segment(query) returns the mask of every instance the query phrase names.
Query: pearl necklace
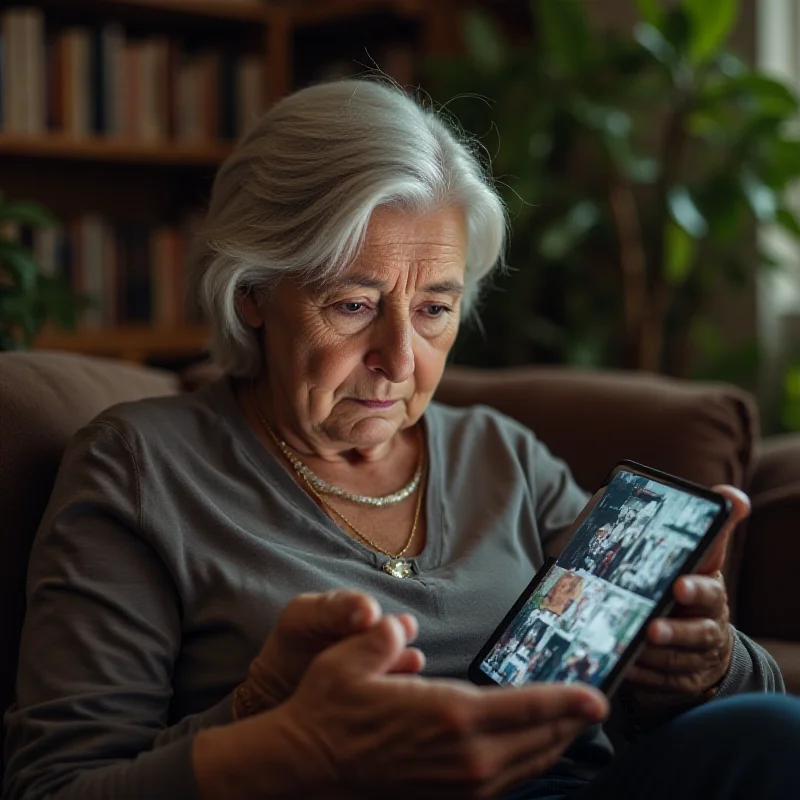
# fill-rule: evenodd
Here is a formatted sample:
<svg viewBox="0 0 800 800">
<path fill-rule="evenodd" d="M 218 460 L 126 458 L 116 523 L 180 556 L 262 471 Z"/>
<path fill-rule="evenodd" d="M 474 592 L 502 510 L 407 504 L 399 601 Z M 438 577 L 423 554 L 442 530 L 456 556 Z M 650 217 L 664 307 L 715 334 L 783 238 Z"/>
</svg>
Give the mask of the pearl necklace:
<svg viewBox="0 0 800 800">
<path fill-rule="evenodd" d="M 262 427 L 274 441 L 319 503 L 349 527 L 360 540 L 389 558 L 381 566 L 382 571 L 396 578 L 408 578 L 413 576 L 412 563 L 403 557 L 413 542 L 417 528 L 424 492 L 420 489 L 417 500 L 414 517 L 410 533 L 402 549 L 397 553 L 393 553 L 380 546 L 353 524 L 348 518 L 327 502 L 306 474 L 296 466 L 305 467 L 306 472 L 324 484 L 317 476 L 296 458 L 267 422 L 263 415 L 253 385 L 251 391 L 254 405 Z M 420 464 L 413 480 L 419 486 L 425 463 L 424 449 L 421 450 Z M 366 497 L 370 501 L 385 499 Z M 348 496 L 348 492 L 339 496 Z M 371 501 L 368 505 L 375 505 Z M 400 491 L 405 491 L 408 487 Z"/>
<path fill-rule="evenodd" d="M 340 497 L 356 504 L 379 508 L 391 506 L 398 504 L 414 494 L 419 487 L 423 473 L 424 459 L 422 450 L 417 468 L 410 482 L 398 491 L 387 495 L 377 497 L 357 494 L 327 483 L 294 455 L 286 443 L 278 437 L 266 421 L 263 415 L 253 388 L 253 400 L 259 420 L 265 430 L 275 442 L 297 473 L 311 486 L 319 493 Z"/>
</svg>

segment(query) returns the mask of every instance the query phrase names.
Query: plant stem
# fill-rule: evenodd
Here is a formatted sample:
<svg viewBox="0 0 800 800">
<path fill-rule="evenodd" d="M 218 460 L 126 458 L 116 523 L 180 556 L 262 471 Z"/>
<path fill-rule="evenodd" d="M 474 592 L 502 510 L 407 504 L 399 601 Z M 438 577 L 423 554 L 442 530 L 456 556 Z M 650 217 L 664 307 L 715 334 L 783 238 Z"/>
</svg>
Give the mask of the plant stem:
<svg viewBox="0 0 800 800">
<path fill-rule="evenodd" d="M 655 187 L 655 229 L 652 241 L 647 299 L 637 368 L 650 371 L 661 371 L 663 367 L 663 356 L 666 318 L 672 299 L 672 293 L 665 279 L 665 233 L 666 223 L 669 218 L 668 203 L 668 191 L 679 183 L 683 153 L 687 138 L 685 127 L 686 117 L 691 104 L 691 94 L 682 90 L 667 116 L 661 150 L 661 171 Z"/>
<path fill-rule="evenodd" d="M 617 174 L 611 178 L 609 189 L 609 202 L 619 241 L 620 259 L 623 295 L 623 309 L 625 320 L 625 346 L 626 360 L 633 365 L 638 365 L 638 343 L 642 339 L 645 309 L 647 304 L 647 261 L 636 199 L 630 182 Z"/>
</svg>

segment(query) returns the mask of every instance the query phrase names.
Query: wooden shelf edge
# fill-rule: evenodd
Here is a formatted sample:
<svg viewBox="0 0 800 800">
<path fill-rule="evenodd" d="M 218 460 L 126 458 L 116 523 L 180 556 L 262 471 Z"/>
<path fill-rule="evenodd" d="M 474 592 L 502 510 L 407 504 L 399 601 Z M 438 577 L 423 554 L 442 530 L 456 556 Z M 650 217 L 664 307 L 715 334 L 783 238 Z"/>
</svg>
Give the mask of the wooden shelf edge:
<svg viewBox="0 0 800 800">
<path fill-rule="evenodd" d="M 98 161 L 147 165 L 204 166 L 208 167 L 219 166 L 233 150 L 233 146 L 225 143 L 195 144 L 176 142 L 144 142 L 100 137 L 90 138 L 77 138 L 59 134 L 31 134 L 0 132 L 0 156 L 7 155 L 46 158 Z"/>
<path fill-rule="evenodd" d="M 102 11 L 143 12 L 176 16 L 194 17 L 201 20 L 248 24 L 249 23 L 265 23 L 267 16 L 265 3 L 238 3 L 227 0 L 105 0 Z M 85 7 L 88 0 L 38 0 L 38 4 L 47 10 L 66 10 Z"/>
<path fill-rule="evenodd" d="M 112 0 L 108 5 L 143 7 L 156 10 L 162 10 L 198 16 L 231 20 L 245 22 L 264 22 L 266 18 L 266 3 L 236 3 L 229 0 Z"/>
<path fill-rule="evenodd" d="M 412 17 L 416 17 L 422 14 L 423 4 L 416 0 L 401 0 L 397 2 L 389 3 L 384 0 L 329 0 L 325 3 L 315 3 L 309 6 L 289 7 L 285 9 L 279 6 L 270 8 L 271 12 L 277 11 L 287 13 L 293 25 L 316 25 L 343 19 L 353 15 L 375 12 L 385 12 Z"/>
<path fill-rule="evenodd" d="M 147 356 L 199 354 L 206 350 L 209 337 L 208 329 L 201 326 L 174 328 L 144 327 L 129 326 L 118 328 L 64 332 L 56 330 L 42 331 L 32 344 L 35 350 L 58 350 L 83 353 L 90 355 L 120 355 L 135 360 L 141 360 Z"/>
</svg>

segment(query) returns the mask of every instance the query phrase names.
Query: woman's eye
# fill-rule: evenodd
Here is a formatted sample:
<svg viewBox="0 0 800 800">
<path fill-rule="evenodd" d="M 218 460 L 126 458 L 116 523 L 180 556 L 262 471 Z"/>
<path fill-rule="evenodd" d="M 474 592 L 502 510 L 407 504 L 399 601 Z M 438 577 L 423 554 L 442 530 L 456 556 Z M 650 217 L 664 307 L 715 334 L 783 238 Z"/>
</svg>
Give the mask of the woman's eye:
<svg viewBox="0 0 800 800">
<path fill-rule="evenodd" d="M 449 310 L 446 306 L 437 304 L 431 304 L 426 307 L 426 311 L 428 316 L 433 317 L 437 317 L 441 316 Z"/>
<path fill-rule="evenodd" d="M 364 303 L 358 302 L 346 302 L 341 304 L 341 308 L 346 312 L 350 314 L 355 314 L 361 311 L 364 307 Z"/>
</svg>

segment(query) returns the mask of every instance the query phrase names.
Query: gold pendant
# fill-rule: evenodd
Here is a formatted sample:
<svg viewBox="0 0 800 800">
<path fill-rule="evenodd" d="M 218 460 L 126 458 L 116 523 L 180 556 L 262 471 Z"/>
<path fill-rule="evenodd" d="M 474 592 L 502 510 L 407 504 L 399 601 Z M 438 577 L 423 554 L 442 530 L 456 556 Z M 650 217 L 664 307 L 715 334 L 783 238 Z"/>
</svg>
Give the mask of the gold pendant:
<svg viewBox="0 0 800 800">
<path fill-rule="evenodd" d="M 405 559 L 397 558 L 391 558 L 385 562 L 382 566 L 383 571 L 394 577 L 401 578 L 407 578 L 412 576 L 413 572 L 411 563 Z"/>
</svg>

